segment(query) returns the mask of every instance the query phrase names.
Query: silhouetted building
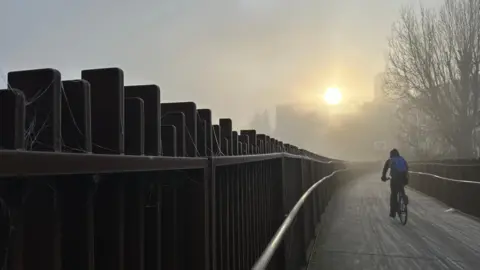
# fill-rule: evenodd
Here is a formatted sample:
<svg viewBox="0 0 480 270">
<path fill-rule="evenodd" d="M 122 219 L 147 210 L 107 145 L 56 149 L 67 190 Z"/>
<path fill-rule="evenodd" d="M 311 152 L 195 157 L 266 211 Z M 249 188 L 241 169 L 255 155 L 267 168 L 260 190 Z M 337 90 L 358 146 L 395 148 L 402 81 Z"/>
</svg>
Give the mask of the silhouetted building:
<svg viewBox="0 0 480 270">
<path fill-rule="evenodd" d="M 321 142 L 319 142 L 319 135 L 328 123 L 328 119 L 326 114 L 322 112 L 320 107 L 317 111 L 311 106 L 307 104 L 282 104 L 276 106 L 275 127 L 275 136 L 281 140 L 290 142 L 298 146 L 312 149 L 312 147 L 316 149 Z"/>
<path fill-rule="evenodd" d="M 385 74 L 383 73 L 379 73 L 381 74 L 376 75 L 374 79 L 374 99 L 377 100 L 384 100 L 385 98 L 385 94 L 384 90 L 385 86 Z"/>
<path fill-rule="evenodd" d="M 263 111 L 265 112 L 255 114 L 250 123 L 250 127 L 254 129 L 259 133 L 270 134 L 272 133 L 272 130 L 270 122 L 269 114 L 267 110 Z"/>
</svg>

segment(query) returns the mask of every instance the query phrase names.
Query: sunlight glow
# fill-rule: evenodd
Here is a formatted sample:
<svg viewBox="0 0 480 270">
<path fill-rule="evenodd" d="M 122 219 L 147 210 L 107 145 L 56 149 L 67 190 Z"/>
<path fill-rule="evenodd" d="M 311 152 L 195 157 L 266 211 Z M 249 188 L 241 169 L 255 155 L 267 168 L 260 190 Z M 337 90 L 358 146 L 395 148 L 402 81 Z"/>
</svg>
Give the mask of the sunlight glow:
<svg viewBox="0 0 480 270">
<path fill-rule="evenodd" d="M 324 94 L 323 99 L 324 97 L 325 102 L 330 105 L 336 105 L 340 103 L 342 99 L 342 95 L 339 89 L 335 87 L 330 87 L 332 88 L 328 88 Z"/>
</svg>

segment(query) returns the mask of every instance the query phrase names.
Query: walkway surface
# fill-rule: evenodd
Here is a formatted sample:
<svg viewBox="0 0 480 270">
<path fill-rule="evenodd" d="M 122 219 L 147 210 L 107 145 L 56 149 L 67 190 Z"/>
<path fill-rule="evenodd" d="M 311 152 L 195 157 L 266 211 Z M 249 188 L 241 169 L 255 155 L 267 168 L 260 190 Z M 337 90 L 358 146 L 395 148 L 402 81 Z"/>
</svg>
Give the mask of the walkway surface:
<svg viewBox="0 0 480 270">
<path fill-rule="evenodd" d="M 410 189 L 405 190 L 410 199 L 409 210 L 409 218 L 406 226 L 402 226 L 397 219 L 392 221 L 388 216 L 389 208 L 389 184 L 381 182 L 378 175 L 370 175 L 353 181 L 336 194 L 330 204 L 325 215 L 325 221 L 315 244 L 315 248 L 310 261 L 308 270 L 327 269 L 331 270 L 338 269 L 346 270 L 353 269 L 400 269 L 404 270 L 415 269 L 427 270 L 450 269 L 469 269 L 476 270 L 480 269 L 480 222 L 476 219 L 454 211 L 450 211 L 446 206 L 432 198 Z"/>
</svg>

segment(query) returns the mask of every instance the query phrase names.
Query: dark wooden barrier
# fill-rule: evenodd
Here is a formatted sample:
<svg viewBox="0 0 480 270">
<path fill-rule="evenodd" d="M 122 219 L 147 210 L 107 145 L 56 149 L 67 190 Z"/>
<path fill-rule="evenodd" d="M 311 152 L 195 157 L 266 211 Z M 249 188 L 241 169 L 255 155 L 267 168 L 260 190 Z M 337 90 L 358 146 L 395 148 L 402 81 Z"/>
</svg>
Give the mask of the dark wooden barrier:
<svg viewBox="0 0 480 270">
<path fill-rule="evenodd" d="M 296 200 L 316 180 L 346 165 L 339 161 L 334 162 L 252 130 L 234 131 L 231 119 L 221 119 L 218 124 L 213 123 L 210 109 L 197 109 L 194 102 L 161 103 L 160 88 L 155 85 L 124 86 L 122 70 L 117 68 L 82 71 L 81 80 L 61 81 L 61 74 L 57 70 L 47 69 L 11 72 L 8 77 L 10 88 L 0 92 L 0 264 L 9 270 L 64 269 L 133 269 L 249 269 L 259 256 Z M 284 253 L 278 254 L 277 266 L 297 264 L 315 233 L 315 227 L 337 182 L 331 181 L 310 199 L 294 229 L 298 238 L 285 240 Z"/>
<path fill-rule="evenodd" d="M 475 160 L 450 160 L 448 161 L 440 161 L 425 163 L 415 163 L 411 164 L 411 170 L 413 171 L 410 176 L 409 186 L 430 196 L 434 197 L 450 206 L 463 212 L 480 218 L 480 163 Z"/>
</svg>

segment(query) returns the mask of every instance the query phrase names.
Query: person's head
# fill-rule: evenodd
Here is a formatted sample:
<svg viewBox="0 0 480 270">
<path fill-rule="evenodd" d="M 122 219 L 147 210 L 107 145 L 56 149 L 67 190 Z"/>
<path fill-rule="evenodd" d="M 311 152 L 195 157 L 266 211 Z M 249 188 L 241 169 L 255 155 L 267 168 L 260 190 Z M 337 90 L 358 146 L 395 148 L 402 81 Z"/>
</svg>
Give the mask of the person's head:
<svg viewBox="0 0 480 270">
<path fill-rule="evenodd" d="M 399 151 L 396 149 L 392 149 L 390 152 L 390 156 L 391 158 L 400 156 Z"/>
</svg>

